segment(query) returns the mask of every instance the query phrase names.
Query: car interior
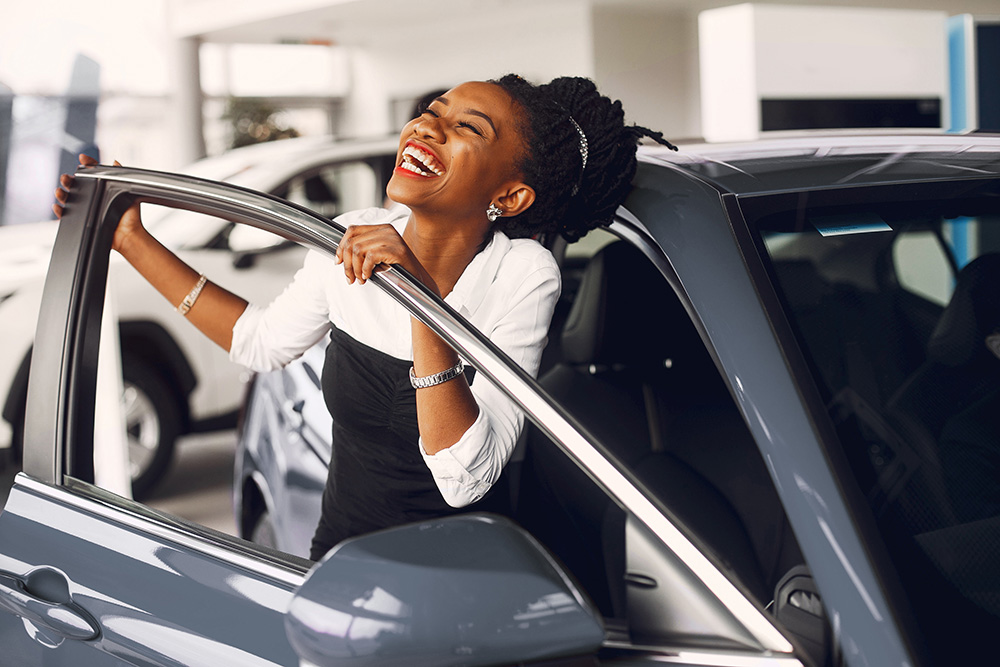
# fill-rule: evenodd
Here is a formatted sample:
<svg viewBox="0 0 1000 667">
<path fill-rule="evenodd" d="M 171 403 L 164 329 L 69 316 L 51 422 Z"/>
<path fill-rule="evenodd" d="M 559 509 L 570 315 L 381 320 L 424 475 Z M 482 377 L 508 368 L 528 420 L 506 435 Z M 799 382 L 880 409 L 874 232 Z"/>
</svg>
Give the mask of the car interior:
<svg viewBox="0 0 1000 667">
<path fill-rule="evenodd" d="M 877 239 L 861 236 L 836 243 L 842 260 L 827 255 L 817 262 L 808 259 L 776 260 L 772 265 L 799 338 L 820 382 L 820 389 L 846 442 L 867 443 L 867 447 L 849 446 L 846 451 L 877 518 L 888 514 L 911 535 L 942 528 L 959 522 L 939 456 L 940 441 L 947 420 L 995 392 L 1000 384 L 993 365 L 994 354 L 983 342 L 995 331 L 1000 308 L 995 287 L 1000 277 L 1000 254 L 981 254 L 959 270 L 942 236 L 939 251 L 947 254 L 951 267 L 947 279 L 950 296 L 942 303 L 916 293 L 900 282 L 897 263 L 902 259 L 892 251 L 903 237 L 941 226 L 921 220 Z M 855 275 L 870 272 L 874 281 L 868 285 L 842 279 L 849 270 Z"/>
<path fill-rule="evenodd" d="M 856 480 L 868 504 L 933 654 L 952 656 L 955 645 L 976 646 L 994 628 L 1000 609 L 995 596 L 996 564 L 1000 551 L 1000 459 L 996 411 L 1000 406 L 1000 358 L 993 343 L 1000 328 L 1000 253 L 988 242 L 999 220 L 995 202 L 981 200 L 951 205 L 941 212 L 930 206 L 918 214 L 892 220 L 892 233 L 854 234 L 831 240 L 813 233 L 789 244 L 765 237 L 781 297 Z M 934 295 L 911 284 L 906 265 L 917 260 L 927 282 L 930 273 L 940 286 Z M 963 226 L 972 224 L 978 243 L 963 242 Z M 936 270 L 928 259 L 931 252 L 945 257 Z"/>
<path fill-rule="evenodd" d="M 777 583 L 803 560 L 760 454 L 722 378 L 685 309 L 669 284 L 641 251 L 625 241 L 612 240 L 590 256 L 564 259 L 564 300 L 557 310 L 538 382 L 640 480 L 697 542 L 704 545 L 762 607 L 774 599 Z M 517 519 L 550 549 L 576 577 L 606 617 L 628 623 L 629 589 L 644 586 L 626 568 L 626 514 L 538 429 L 529 425 L 517 504 Z M 666 636 L 645 636 L 630 624 L 631 640 L 672 639 Z M 669 627 L 653 627 L 645 632 L 669 634 Z"/>
<path fill-rule="evenodd" d="M 1000 380 L 995 365 L 1000 339 L 1000 254 L 982 255 L 958 271 L 939 217 L 894 224 L 897 233 L 825 239 L 820 254 L 814 238 L 772 254 L 772 270 L 791 322 L 858 479 L 881 526 L 901 535 L 890 547 L 895 557 L 910 554 L 911 572 L 923 572 L 927 586 L 913 594 L 922 605 L 954 610 L 974 628 L 988 625 L 992 602 L 969 605 L 969 586 L 986 595 L 985 583 L 961 583 L 961 572 L 942 572 L 942 529 L 997 514 L 993 509 L 971 508 L 972 498 L 949 482 L 938 452 L 945 427 L 965 433 L 996 434 L 995 419 L 986 406 L 999 404 Z M 538 382 L 577 418 L 717 560 L 759 604 L 777 612 L 793 590 L 799 597 L 792 622 L 779 618 L 821 665 L 829 658 L 829 624 L 756 444 L 687 312 L 666 280 L 637 248 L 607 235 L 593 254 L 569 252 L 564 260 L 564 296 L 556 310 Z M 613 626 L 617 620 L 634 642 L 675 639 L 667 625 L 629 623 L 630 598 L 646 584 L 629 567 L 626 513 L 540 431 L 528 424 L 515 516 L 567 566 Z M 932 295 L 906 276 L 910 263 L 925 273 L 930 252 L 942 274 L 954 276 Z M 992 554 L 993 529 L 983 529 L 975 542 Z M 914 535 L 920 538 L 930 560 L 914 557 Z"/>
</svg>

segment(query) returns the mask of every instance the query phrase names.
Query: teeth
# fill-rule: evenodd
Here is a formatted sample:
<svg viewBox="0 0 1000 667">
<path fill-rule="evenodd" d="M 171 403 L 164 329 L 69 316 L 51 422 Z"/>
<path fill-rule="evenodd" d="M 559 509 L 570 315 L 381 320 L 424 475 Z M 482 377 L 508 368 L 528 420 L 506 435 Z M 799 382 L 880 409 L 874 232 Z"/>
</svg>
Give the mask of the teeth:
<svg viewBox="0 0 1000 667">
<path fill-rule="evenodd" d="M 421 170 L 412 163 L 404 160 L 400 165 L 400 168 L 402 168 L 423 176 L 431 176 L 431 174 L 427 172 Z"/>
<path fill-rule="evenodd" d="M 442 169 L 438 167 L 434 158 L 425 152 L 413 146 L 405 146 L 403 153 L 404 157 L 409 157 L 420 162 L 428 170 L 439 176 L 444 173 Z M 409 165 L 413 166 L 410 170 L 416 173 L 423 173 L 411 162 L 405 160 L 401 166 L 405 167 Z"/>
</svg>

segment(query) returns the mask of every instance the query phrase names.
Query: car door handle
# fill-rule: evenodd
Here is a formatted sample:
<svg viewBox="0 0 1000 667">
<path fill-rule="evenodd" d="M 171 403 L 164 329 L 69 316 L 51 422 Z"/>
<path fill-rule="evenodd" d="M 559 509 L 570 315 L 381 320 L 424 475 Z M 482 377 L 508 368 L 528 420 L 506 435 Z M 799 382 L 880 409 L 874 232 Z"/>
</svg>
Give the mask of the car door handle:
<svg viewBox="0 0 1000 667">
<path fill-rule="evenodd" d="M 87 613 L 74 602 L 53 602 L 32 594 L 21 579 L 8 573 L 0 573 L 0 608 L 32 622 L 68 639 L 85 641 L 97 638 L 100 633 L 99 626 Z M 46 570 L 46 573 L 59 574 L 52 570 Z M 65 591 L 68 599 L 68 585 Z"/>
</svg>

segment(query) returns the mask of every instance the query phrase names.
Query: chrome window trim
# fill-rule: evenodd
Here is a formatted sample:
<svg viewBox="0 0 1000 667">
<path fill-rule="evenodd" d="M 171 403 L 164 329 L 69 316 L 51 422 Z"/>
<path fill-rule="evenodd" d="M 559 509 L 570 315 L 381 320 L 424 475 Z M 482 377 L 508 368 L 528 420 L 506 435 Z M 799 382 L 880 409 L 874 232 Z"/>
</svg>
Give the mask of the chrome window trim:
<svg viewBox="0 0 1000 667">
<path fill-rule="evenodd" d="M 334 253 L 345 230 L 342 226 L 277 198 L 231 185 L 195 178 L 121 167 L 92 167 L 76 172 L 76 178 L 86 178 L 141 187 L 130 191 L 141 198 L 144 194 L 155 196 L 158 190 L 198 200 L 215 200 L 236 209 L 247 210 L 261 216 L 268 216 L 271 223 L 281 220 L 285 225 L 263 224 L 262 227 L 278 227 L 267 231 L 304 236 L 311 244 Z M 147 188 L 146 193 L 140 188 Z"/>
<path fill-rule="evenodd" d="M 672 646 L 639 646 L 618 641 L 606 641 L 603 646 L 609 649 L 620 649 L 628 652 L 630 657 L 634 654 L 637 661 L 644 663 L 669 664 L 681 665 L 689 667 L 696 665 L 706 667 L 803 667 L 803 663 L 792 654 L 774 653 L 761 654 L 741 651 L 731 651 Z"/>
<path fill-rule="evenodd" d="M 607 493 L 648 527 L 725 606 L 766 651 L 791 655 L 793 647 L 766 615 L 648 498 L 639 487 L 613 464 L 593 438 L 526 373 L 481 332 L 464 324 L 457 313 L 404 271 L 392 267 L 371 277 L 372 281 L 445 340 L 503 391 Z M 284 236 L 291 235 L 327 253 L 335 252 L 344 231 L 341 226 L 279 199 L 233 186 L 195 178 L 120 167 L 94 167 L 77 171 L 77 178 L 90 178 L 131 186 L 130 194 L 155 201 L 157 194 L 170 193 L 202 209 L 212 204 L 219 205 L 217 214 L 250 215 L 244 222 Z M 630 236 L 630 241 L 645 243 L 639 230 L 631 231 L 627 223 L 619 220 L 612 228 Z M 644 253 L 651 254 L 648 247 L 640 246 Z M 652 257 L 658 264 L 664 259 Z"/>
<path fill-rule="evenodd" d="M 284 584 L 292 591 L 302 584 L 309 570 L 304 564 L 297 564 L 287 557 L 269 556 L 249 544 L 245 545 L 237 543 L 237 538 L 218 533 L 198 524 L 181 522 L 175 517 L 159 512 L 137 502 L 116 496 L 86 483 L 70 479 L 62 485 L 51 485 L 20 472 L 15 478 L 15 487 L 20 490 L 118 525 L 174 543 L 186 550 L 207 556 Z"/>
</svg>

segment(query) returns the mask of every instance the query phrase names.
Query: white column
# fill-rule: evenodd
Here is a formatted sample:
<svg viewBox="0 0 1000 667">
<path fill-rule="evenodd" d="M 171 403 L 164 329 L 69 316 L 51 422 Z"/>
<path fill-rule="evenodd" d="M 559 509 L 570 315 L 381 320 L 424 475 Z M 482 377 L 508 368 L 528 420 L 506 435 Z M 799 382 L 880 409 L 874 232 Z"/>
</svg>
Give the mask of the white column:
<svg viewBox="0 0 1000 667">
<path fill-rule="evenodd" d="M 94 444 L 93 454 L 94 458 L 95 485 L 122 496 L 131 498 L 131 479 L 126 422 L 122 404 L 123 386 L 119 332 L 116 303 L 116 294 L 112 284 L 113 271 L 109 271 L 100 336 L 95 405 Z"/>
<path fill-rule="evenodd" d="M 391 117 L 390 100 L 384 84 L 384 80 L 375 61 L 368 52 L 359 48 L 352 48 L 348 54 L 350 83 L 344 100 L 343 115 L 336 134 L 346 137 L 356 137 L 384 135 L 394 130 Z"/>
<path fill-rule="evenodd" d="M 206 156 L 206 148 L 204 136 L 203 95 L 201 84 L 199 48 L 200 39 L 193 37 L 175 39 L 172 48 L 171 59 L 175 136 L 175 153 L 170 160 L 178 166 L 182 166 Z"/>
</svg>

